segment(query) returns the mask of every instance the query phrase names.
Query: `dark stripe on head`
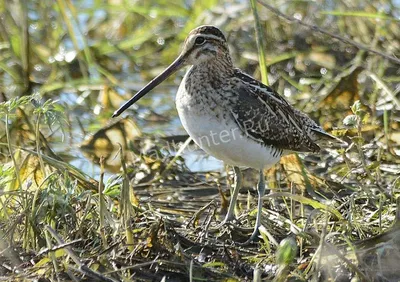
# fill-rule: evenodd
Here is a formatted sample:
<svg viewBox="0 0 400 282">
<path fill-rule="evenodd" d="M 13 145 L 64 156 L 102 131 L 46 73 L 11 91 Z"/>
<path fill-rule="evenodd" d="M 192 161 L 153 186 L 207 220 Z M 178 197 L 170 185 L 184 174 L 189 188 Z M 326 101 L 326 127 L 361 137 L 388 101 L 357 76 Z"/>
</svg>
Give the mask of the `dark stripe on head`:
<svg viewBox="0 0 400 282">
<path fill-rule="evenodd" d="M 190 32 L 190 35 L 195 35 L 199 34 L 208 35 L 212 35 L 217 37 L 224 41 L 226 41 L 226 39 L 224 35 L 217 27 L 209 25 L 206 25 L 198 27 Z"/>
</svg>

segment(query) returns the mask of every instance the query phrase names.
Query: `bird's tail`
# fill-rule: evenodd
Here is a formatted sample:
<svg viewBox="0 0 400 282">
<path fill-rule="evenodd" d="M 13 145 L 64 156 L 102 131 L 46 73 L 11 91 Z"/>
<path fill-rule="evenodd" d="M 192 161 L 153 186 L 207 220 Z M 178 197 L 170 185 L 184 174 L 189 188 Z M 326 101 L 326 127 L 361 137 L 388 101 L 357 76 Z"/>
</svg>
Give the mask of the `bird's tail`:
<svg viewBox="0 0 400 282">
<path fill-rule="evenodd" d="M 315 141 L 321 148 L 328 147 L 335 147 L 346 148 L 348 147 L 348 143 L 326 132 L 322 130 L 317 129 L 313 129 L 313 133 L 315 134 Z"/>
</svg>

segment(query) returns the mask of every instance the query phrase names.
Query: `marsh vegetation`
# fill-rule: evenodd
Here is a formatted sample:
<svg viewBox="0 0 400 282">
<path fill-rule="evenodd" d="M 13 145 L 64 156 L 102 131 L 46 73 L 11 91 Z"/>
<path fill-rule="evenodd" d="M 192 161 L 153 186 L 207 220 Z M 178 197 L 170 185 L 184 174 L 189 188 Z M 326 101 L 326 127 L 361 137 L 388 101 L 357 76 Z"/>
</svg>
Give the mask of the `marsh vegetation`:
<svg viewBox="0 0 400 282">
<path fill-rule="evenodd" d="M 0 2 L 0 280 L 17 281 L 352 281 L 398 281 L 400 253 L 400 73 L 400 1 L 267 1 L 279 11 L 268 8 L 262 0 L 257 5 L 257 21 L 249 1 L 168 1 L 164 0 L 128 1 L 15 1 Z M 256 200 L 256 172 L 244 169 L 244 186 L 239 197 L 237 226 L 214 229 L 225 214 L 233 179 L 231 169 L 203 153 L 187 138 L 174 109 L 174 96 L 184 72 L 173 76 L 135 106 L 122 119 L 110 119 L 114 110 L 174 60 L 189 30 L 203 24 L 215 24 L 226 34 L 235 64 L 256 78 L 262 79 L 299 109 L 307 113 L 326 130 L 348 142 L 348 148 L 323 150 L 322 154 L 290 155 L 269 171 L 267 182 L 272 192 L 265 197 L 260 241 L 247 247 L 236 244 L 246 240 L 254 223 Z M 256 28 L 258 32 L 259 49 L 256 43 Z"/>
</svg>

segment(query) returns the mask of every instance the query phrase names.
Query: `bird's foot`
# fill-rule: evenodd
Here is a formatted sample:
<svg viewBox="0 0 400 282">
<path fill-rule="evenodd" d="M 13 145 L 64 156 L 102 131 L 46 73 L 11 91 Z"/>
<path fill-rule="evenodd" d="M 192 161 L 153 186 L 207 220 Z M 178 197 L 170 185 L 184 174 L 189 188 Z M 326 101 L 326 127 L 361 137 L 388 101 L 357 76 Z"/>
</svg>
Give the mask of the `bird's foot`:
<svg viewBox="0 0 400 282">
<path fill-rule="evenodd" d="M 240 246 L 246 246 L 250 244 L 255 243 L 259 240 L 259 235 L 258 237 L 259 233 L 258 229 L 259 228 L 255 229 L 249 238 L 244 242 L 238 242 L 237 244 Z"/>
<path fill-rule="evenodd" d="M 220 231 L 224 227 L 238 227 L 233 223 L 238 221 L 237 220 L 234 216 L 231 217 L 225 217 L 225 219 L 221 222 L 215 226 L 211 228 L 210 232 L 211 231 L 215 232 Z"/>
</svg>

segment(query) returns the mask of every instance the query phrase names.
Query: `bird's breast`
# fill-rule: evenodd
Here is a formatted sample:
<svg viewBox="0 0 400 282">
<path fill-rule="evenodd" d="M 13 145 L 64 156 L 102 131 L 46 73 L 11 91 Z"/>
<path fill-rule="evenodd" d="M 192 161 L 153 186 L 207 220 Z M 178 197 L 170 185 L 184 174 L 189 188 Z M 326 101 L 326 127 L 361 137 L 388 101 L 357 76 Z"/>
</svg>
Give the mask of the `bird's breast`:
<svg viewBox="0 0 400 282">
<path fill-rule="evenodd" d="M 251 167 L 257 169 L 269 167 L 279 161 L 281 154 L 281 150 L 268 146 L 262 145 L 246 136 L 238 126 L 235 121 L 229 108 L 233 102 L 232 100 L 220 98 L 227 93 L 220 93 L 214 89 L 205 87 L 194 91 L 195 88 L 188 88 L 184 78 L 179 88 L 176 98 L 176 107 L 183 126 L 188 133 L 197 145 L 209 154 L 231 165 Z M 206 93 L 197 93 L 204 90 L 211 91 Z M 219 91 L 223 91 L 222 87 Z"/>
</svg>

